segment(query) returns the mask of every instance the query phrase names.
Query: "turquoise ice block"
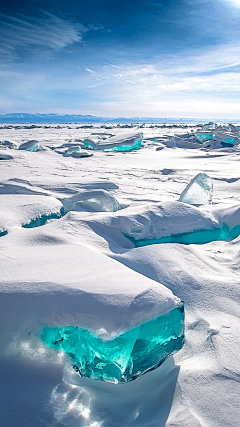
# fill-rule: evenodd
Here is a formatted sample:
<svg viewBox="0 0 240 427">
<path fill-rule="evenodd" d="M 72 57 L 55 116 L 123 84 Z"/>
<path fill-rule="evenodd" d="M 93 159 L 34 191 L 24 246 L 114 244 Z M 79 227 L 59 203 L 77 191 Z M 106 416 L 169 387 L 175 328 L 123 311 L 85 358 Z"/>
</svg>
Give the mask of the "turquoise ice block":
<svg viewBox="0 0 240 427">
<path fill-rule="evenodd" d="M 133 380 L 143 374 L 160 366 L 167 357 L 182 348 L 184 341 L 184 304 L 181 302 L 178 306 L 169 312 L 129 330 L 109 340 L 104 340 L 90 331 L 85 329 L 70 326 L 62 327 L 55 327 L 47 326 L 43 328 L 40 334 L 41 340 L 48 346 L 57 350 L 62 350 L 67 354 L 71 361 L 75 370 L 82 376 L 114 383 L 122 383 Z"/>
</svg>

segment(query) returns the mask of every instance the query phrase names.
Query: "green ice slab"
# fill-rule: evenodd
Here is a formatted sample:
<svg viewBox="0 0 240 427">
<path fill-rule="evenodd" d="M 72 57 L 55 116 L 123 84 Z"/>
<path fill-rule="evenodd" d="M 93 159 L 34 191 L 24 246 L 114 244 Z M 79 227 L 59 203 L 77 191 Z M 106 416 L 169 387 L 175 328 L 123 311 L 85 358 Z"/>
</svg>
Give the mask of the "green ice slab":
<svg viewBox="0 0 240 427">
<path fill-rule="evenodd" d="M 109 148 L 99 149 L 99 151 L 130 151 L 138 149 L 140 149 L 142 145 L 142 140 L 138 140 L 134 145 L 121 145 Z M 85 141 L 83 142 L 85 147 L 88 148 L 95 150 L 98 150 L 98 148 L 91 145 L 89 142 Z"/>
<path fill-rule="evenodd" d="M 184 306 L 182 301 L 177 307 L 167 313 L 127 331 L 120 335 L 110 340 L 105 341 L 88 330 L 70 326 L 68 327 L 53 327 L 47 326 L 43 328 L 40 334 L 41 340 L 49 347 L 64 351 L 72 361 L 74 369 L 82 376 L 114 383 L 122 383 L 133 380 L 143 374 L 160 366 L 168 356 L 176 352 L 182 348 L 184 341 Z"/>
<path fill-rule="evenodd" d="M 214 228 L 206 230 L 202 229 L 186 233 L 176 234 L 156 239 L 137 240 L 131 236 L 125 235 L 127 237 L 134 243 L 136 247 L 140 247 L 148 245 L 165 243 L 169 243 L 192 244 L 205 244 L 214 241 L 229 241 L 234 239 L 239 236 L 240 232 L 240 224 L 232 229 L 231 229 L 224 223 L 221 228 Z"/>
</svg>

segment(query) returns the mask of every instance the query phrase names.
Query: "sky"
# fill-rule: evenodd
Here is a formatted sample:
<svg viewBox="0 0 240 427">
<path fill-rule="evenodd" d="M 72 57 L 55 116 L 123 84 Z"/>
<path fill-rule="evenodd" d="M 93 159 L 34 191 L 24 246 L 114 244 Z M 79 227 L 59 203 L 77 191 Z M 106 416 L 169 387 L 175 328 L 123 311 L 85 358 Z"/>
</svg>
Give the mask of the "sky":
<svg viewBox="0 0 240 427">
<path fill-rule="evenodd" d="M 21 112 L 34 113 L 85 114 L 109 117 L 156 117 L 223 118 L 240 119 L 240 0 L 57 0 L 0 0 L 0 113 Z"/>
</svg>

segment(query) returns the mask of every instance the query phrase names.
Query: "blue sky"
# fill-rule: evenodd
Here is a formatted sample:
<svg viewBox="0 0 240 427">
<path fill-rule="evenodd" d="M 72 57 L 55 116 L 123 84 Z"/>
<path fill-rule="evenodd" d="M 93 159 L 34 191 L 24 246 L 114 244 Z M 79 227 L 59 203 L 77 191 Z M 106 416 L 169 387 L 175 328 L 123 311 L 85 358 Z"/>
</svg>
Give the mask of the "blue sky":
<svg viewBox="0 0 240 427">
<path fill-rule="evenodd" d="M 101 116 L 123 116 L 127 117 L 140 116 L 159 117 L 240 118 L 240 0 L 121 0 L 58 0 L 27 0 L 23 1 L 1 0 L 0 15 L 0 113 L 16 112 L 63 113 L 89 114 Z"/>
</svg>

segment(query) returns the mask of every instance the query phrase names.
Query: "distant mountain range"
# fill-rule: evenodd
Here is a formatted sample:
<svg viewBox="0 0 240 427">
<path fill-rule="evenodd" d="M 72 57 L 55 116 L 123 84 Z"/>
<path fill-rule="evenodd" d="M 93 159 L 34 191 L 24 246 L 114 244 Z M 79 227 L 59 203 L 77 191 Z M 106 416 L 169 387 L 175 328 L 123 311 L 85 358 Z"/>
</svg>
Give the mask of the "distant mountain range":
<svg viewBox="0 0 240 427">
<path fill-rule="evenodd" d="M 207 123 L 210 119 L 186 118 L 167 118 L 133 117 L 129 118 L 119 117 L 115 118 L 105 117 L 100 117 L 89 115 L 67 114 L 63 115 L 59 114 L 44 114 L 14 113 L 7 114 L 0 114 L 0 122 L 3 123 Z M 223 120 L 215 119 L 215 121 L 220 122 L 227 122 L 230 120 Z"/>
</svg>

